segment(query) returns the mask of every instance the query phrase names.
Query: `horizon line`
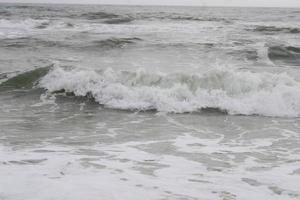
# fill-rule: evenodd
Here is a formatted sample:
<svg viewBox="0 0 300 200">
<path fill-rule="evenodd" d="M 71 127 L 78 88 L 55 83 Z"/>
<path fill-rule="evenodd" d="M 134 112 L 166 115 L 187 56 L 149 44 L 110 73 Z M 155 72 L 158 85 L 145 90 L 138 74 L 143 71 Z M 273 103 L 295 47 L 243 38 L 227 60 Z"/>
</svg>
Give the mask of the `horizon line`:
<svg viewBox="0 0 300 200">
<path fill-rule="evenodd" d="M 0 4 L 27 4 L 46 5 L 83 5 L 81 6 L 88 5 L 94 5 L 113 6 L 160 6 L 179 7 L 202 7 L 221 8 L 282 8 L 299 9 L 300 7 L 296 6 L 297 7 L 283 6 L 243 6 L 233 5 L 229 6 L 223 5 L 186 5 L 176 4 L 172 5 L 164 4 L 120 4 L 116 3 L 111 4 L 99 3 L 67 3 L 69 2 L 63 3 L 56 3 L 46 2 L 42 3 L 32 2 L 12 2 L 0 1 Z"/>
</svg>

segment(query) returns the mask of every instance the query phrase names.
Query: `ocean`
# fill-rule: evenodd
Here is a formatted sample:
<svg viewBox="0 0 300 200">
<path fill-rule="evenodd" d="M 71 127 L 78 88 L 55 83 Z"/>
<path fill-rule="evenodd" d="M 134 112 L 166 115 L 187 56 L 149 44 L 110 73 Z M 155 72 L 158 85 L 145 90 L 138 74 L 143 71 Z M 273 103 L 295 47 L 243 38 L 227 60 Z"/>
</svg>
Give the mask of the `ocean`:
<svg viewBox="0 0 300 200">
<path fill-rule="evenodd" d="M 0 200 L 169 200 L 207 200 L 300 199 L 300 8 L 236 8 L 204 7 L 136 6 L 19 4 L 2 4 L 0 6 Z"/>
</svg>

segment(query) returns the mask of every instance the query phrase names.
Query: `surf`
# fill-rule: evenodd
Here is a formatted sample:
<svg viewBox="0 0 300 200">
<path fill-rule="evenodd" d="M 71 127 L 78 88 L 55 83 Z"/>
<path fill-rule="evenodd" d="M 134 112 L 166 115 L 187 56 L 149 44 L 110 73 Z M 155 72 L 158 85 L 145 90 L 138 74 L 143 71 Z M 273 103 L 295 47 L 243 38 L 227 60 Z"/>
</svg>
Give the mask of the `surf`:
<svg viewBox="0 0 300 200">
<path fill-rule="evenodd" d="M 204 73 L 195 74 L 175 73 L 167 74 L 146 72 L 145 70 L 129 71 L 117 71 L 110 69 L 97 71 L 93 70 L 77 69 L 64 69 L 60 67 L 54 67 L 47 74 L 40 79 L 38 86 L 52 93 L 58 94 L 62 92 L 72 94 L 76 96 L 84 96 L 92 98 L 98 103 L 108 108 L 127 110 L 137 110 L 141 111 L 154 110 L 159 112 L 182 113 L 197 112 L 207 109 L 216 109 L 232 115 L 257 115 L 275 117 L 300 117 L 300 83 L 286 73 L 278 74 L 266 73 L 268 72 L 259 73 L 222 68 L 214 69 Z"/>
</svg>

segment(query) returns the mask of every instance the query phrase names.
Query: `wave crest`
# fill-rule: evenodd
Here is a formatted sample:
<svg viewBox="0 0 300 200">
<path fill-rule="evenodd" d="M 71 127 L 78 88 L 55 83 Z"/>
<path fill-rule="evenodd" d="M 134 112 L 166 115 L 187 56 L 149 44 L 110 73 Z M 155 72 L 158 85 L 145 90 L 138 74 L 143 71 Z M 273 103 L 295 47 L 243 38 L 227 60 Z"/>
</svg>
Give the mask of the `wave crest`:
<svg viewBox="0 0 300 200">
<path fill-rule="evenodd" d="M 71 70 L 67 70 L 57 67 L 40 80 L 39 85 L 51 92 L 64 91 L 71 93 L 77 96 L 92 96 L 98 103 L 110 108 L 129 110 L 153 110 L 176 113 L 195 112 L 210 108 L 225 111 L 230 114 L 257 115 L 283 117 L 300 117 L 300 83 L 295 80 L 286 74 L 257 73 L 224 69 L 216 69 L 204 74 L 170 74 L 166 75 L 158 73 L 148 73 L 142 70 L 134 72 L 124 71 L 116 71 L 109 69 L 102 71 L 91 71 L 75 69 Z"/>
</svg>

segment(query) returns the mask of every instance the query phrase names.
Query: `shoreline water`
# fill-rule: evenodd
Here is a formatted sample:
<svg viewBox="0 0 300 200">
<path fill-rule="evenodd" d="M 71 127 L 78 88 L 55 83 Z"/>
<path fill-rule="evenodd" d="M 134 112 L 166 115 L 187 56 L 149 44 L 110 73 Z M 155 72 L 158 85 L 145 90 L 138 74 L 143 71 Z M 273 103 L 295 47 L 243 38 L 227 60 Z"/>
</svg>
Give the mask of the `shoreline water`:
<svg viewBox="0 0 300 200">
<path fill-rule="evenodd" d="M 298 9 L 272 9 L 179 7 L 91 6 L 53 5 L 25 6 L 0 4 L 0 200 L 43 200 L 58 199 L 121 200 L 128 199 L 171 200 L 278 199 L 296 200 L 300 198 L 298 184 L 300 180 L 299 156 L 300 148 L 300 32 L 300 18 Z"/>
</svg>

